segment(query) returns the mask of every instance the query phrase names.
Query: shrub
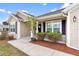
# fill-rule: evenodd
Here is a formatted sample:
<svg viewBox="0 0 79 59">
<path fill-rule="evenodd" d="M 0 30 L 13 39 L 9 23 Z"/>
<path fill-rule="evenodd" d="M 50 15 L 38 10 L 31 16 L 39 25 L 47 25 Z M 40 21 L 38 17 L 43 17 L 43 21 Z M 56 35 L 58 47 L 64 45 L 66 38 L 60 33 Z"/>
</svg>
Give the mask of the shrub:
<svg viewBox="0 0 79 59">
<path fill-rule="evenodd" d="M 44 32 L 38 32 L 37 35 L 37 39 L 40 40 L 44 40 L 45 34 Z"/>
<path fill-rule="evenodd" d="M 35 42 L 36 40 L 36 38 L 31 38 L 31 42 Z"/>
<path fill-rule="evenodd" d="M 7 38 L 8 34 L 6 31 L 1 31 L 0 40 L 3 40 Z"/>
<path fill-rule="evenodd" d="M 9 40 L 11 40 L 15 39 L 13 35 L 9 36 L 8 35 Z"/>
<path fill-rule="evenodd" d="M 0 40 L 4 40 L 6 37 L 4 35 L 0 35 Z"/>
<path fill-rule="evenodd" d="M 62 34 L 55 32 L 49 32 L 51 33 L 47 33 L 49 39 L 56 43 L 58 41 L 62 40 Z"/>
</svg>

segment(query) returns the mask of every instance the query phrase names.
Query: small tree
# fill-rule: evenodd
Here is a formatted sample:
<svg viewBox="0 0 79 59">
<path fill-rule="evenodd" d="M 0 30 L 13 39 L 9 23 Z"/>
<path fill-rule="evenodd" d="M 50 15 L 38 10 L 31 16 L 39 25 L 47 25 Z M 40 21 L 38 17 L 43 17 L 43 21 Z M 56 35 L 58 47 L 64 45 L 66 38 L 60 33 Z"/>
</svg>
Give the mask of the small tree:
<svg viewBox="0 0 79 59">
<path fill-rule="evenodd" d="M 36 33 L 36 18 L 33 16 L 28 16 L 28 20 L 30 21 L 26 22 L 28 23 L 26 24 L 31 26 L 31 33 L 35 35 Z"/>
</svg>

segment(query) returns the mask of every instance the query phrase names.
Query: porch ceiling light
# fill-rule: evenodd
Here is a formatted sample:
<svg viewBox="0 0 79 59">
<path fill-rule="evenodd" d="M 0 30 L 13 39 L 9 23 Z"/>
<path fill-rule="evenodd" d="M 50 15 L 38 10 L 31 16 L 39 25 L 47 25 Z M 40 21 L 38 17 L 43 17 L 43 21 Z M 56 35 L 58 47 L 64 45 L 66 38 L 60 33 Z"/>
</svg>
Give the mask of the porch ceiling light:
<svg viewBox="0 0 79 59">
<path fill-rule="evenodd" d="M 76 17 L 74 15 L 73 20 L 73 22 L 76 22 Z"/>
</svg>

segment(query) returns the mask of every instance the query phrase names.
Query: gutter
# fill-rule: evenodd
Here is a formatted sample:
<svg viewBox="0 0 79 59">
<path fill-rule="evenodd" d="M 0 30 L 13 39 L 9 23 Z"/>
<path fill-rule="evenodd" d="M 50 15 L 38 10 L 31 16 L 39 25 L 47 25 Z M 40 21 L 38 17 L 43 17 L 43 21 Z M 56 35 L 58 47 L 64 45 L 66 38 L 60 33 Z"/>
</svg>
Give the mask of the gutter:
<svg viewBox="0 0 79 59">
<path fill-rule="evenodd" d="M 63 16 L 67 17 L 68 15 L 68 11 L 69 11 L 76 6 L 79 5 L 78 3 L 75 3 L 66 8 L 62 11 Z"/>
<path fill-rule="evenodd" d="M 62 11 L 62 15 L 65 17 L 69 16 L 67 15 L 69 14 L 67 14 L 63 12 Z"/>
</svg>

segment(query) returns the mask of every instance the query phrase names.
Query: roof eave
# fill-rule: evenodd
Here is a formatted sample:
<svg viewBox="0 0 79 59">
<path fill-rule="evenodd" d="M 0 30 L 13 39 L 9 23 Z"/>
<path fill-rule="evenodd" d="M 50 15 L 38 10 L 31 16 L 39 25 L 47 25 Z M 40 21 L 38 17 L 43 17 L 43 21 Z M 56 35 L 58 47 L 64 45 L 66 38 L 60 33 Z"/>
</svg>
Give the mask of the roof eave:
<svg viewBox="0 0 79 59">
<path fill-rule="evenodd" d="M 49 19 L 53 19 L 59 17 L 63 17 L 64 18 L 63 14 L 62 13 L 58 13 L 58 14 L 46 16 L 42 17 L 38 17 L 37 20 L 40 21 L 44 21 Z"/>
<path fill-rule="evenodd" d="M 63 10 L 62 9 L 62 13 L 66 14 L 67 16 L 68 12 L 69 11 L 76 6 L 79 5 L 78 3 L 75 3 L 69 6 Z"/>
</svg>

